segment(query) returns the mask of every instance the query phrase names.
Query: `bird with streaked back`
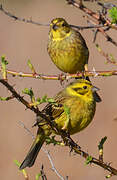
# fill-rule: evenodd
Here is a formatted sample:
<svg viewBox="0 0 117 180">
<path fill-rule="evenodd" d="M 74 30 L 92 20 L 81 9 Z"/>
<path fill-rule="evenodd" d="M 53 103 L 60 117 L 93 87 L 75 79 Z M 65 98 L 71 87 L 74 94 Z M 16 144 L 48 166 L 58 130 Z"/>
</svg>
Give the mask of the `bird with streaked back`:
<svg viewBox="0 0 117 180">
<path fill-rule="evenodd" d="M 48 45 L 47 47 L 48 53 L 51 58 L 51 59 L 56 66 L 62 71 L 66 73 L 74 74 L 78 72 L 81 72 L 85 70 L 87 71 L 88 69 L 88 65 L 89 51 L 85 41 L 80 32 L 75 30 L 67 23 L 65 19 L 61 18 L 56 18 L 51 21 L 50 26 L 49 36 Z M 94 93 L 96 100 L 97 98 L 97 102 L 101 102 L 101 99 L 97 93 L 97 92 Z M 87 75 L 86 79 L 90 81 L 89 77 Z"/>
<path fill-rule="evenodd" d="M 94 93 L 99 89 L 93 86 L 90 81 L 88 81 L 84 79 L 78 79 L 71 83 L 65 88 L 57 94 L 54 98 L 55 103 L 48 103 L 42 111 L 47 117 L 49 121 L 53 121 L 56 125 L 58 130 L 63 130 L 69 134 L 71 135 L 79 132 L 84 129 L 89 125 L 93 118 L 95 113 L 96 107 L 96 103 L 97 99 L 95 99 Z M 40 150 L 43 144 L 46 140 L 46 138 L 52 134 L 59 134 L 59 132 L 57 133 L 52 128 L 47 122 L 46 120 L 40 117 L 38 117 L 38 128 L 37 135 L 26 157 L 22 163 L 19 169 L 24 169 L 24 168 L 33 166 L 33 165 Z M 69 117 L 68 119 L 68 115 L 65 111 L 65 107 L 67 107 L 69 111 Z"/>
</svg>

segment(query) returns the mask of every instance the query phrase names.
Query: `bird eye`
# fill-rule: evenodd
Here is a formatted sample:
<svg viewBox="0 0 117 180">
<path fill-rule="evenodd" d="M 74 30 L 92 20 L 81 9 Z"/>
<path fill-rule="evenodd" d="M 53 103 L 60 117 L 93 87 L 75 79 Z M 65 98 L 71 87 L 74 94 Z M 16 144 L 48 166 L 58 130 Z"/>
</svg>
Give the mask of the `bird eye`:
<svg viewBox="0 0 117 180">
<path fill-rule="evenodd" d="M 64 23 L 62 23 L 62 27 L 65 27 L 67 25 Z"/>
<path fill-rule="evenodd" d="M 84 89 L 87 89 L 87 86 L 83 86 Z"/>
</svg>

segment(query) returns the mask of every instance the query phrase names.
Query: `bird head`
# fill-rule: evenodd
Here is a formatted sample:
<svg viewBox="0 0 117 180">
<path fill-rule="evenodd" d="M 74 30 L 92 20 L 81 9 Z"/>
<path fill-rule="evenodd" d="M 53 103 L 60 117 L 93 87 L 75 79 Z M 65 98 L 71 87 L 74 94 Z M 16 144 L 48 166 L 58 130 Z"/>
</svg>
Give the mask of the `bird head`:
<svg viewBox="0 0 117 180">
<path fill-rule="evenodd" d="M 69 85 L 68 86 L 66 89 L 68 94 L 75 97 L 79 97 L 87 101 L 88 100 L 93 100 L 94 96 L 93 97 L 94 92 L 95 92 L 100 89 L 96 87 L 91 84 L 91 82 L 84 79 L 80 79 L 76 81 Z"/>
<path fill-rule="evenodd" d="M 58 40 L 66 37 L 69 36 L 69 35 L 71 28 L 69 24 L 62 18 L 56 18 L 52 20 L 50 24 L 50 34 L 51 34 L 53 39 Z"/>
</svg>

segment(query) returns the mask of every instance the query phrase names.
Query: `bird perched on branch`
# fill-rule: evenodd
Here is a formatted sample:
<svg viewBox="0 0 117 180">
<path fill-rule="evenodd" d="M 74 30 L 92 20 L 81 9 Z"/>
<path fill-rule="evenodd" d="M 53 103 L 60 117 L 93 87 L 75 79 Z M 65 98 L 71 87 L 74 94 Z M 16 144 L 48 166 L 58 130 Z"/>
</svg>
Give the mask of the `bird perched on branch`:
<svg viewBox="0 0 117 180">
<path fill-rule="evenodd" d="M 74 74 L 78 72 L 84 71 L 86 65 L 88 64 L 89 52 L 88 48 L 84 39 L 80 33 L 72 28 L 63 18 L 56 18 L 52 20 L 50 24 L 49 39 L 47 49 L 50 57 L 54 64 L 62 71 L 66 73 Z"/>
<path fill-rule="evenodd" d="M 77 31 L 72 28 L 63 18 L 56 18 L 51 21 L 50 26 L 49 39 L 47 49 L 53 63 L 62 71 L 66 73 L 74 74 L 85 70 L 87 71 L 88 69 L 88 65 L 89 51 L 85 41 L 81 34 Z M 97 92 L 94 93 L 96 99 L 97 97 L 97 102 L 100 102 L 101 100 L 101 99 L 97 93 Z M 89 77 L 86 77 L 86 79 L 90 81 Z"/>
<path fill-rule="evenodd" d="M 54 103 L 48 103 L 42 111 L 42 113 L 46 114 L 47 117 L 50 122 L 54 122 L 57 127 L 58 130 L 62 130 L 66 132 L 71 135 L 79 132 L 84 129 L 89 125 L 93 118 L 95 113 L 97 97 L 96 100 L 94 94 L 99 89 L 93 86 L 90 81 L 88 81 L 84 79 L 79 79 L 74 82 L 70 84 L 64 89 L 57 94 L 54 98 Z M 20 167 L 20 170 L 28 167 L 34 166 L 33 165 L 40 150 L 47 137 L 51 135 L 52 133 L 57 134 L 59 135 L 59 131 L 56 133 L 48 122 L 44 119 L 40 117 L 38 117 L 39 121 L 38 122 L 38 128 L 37 135 L 26 157 L 22 163 Z"/>
</svg>

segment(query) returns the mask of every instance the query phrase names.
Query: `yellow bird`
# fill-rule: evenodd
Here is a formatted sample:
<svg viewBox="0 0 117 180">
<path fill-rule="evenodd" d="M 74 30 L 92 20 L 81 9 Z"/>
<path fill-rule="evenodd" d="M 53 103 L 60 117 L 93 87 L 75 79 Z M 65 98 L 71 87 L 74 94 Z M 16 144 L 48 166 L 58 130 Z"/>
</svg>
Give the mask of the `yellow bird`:
<svg viewBox="0 0 117 180">
<path fill-rule="evenodd" d="M 50 103 L 48 103 L 42 111 L 43 114 L 44 112 L 49 119 L 49 120 L 55 122 L 58 129 L 63 130 L 67 132 L 71 135 L 79 132 L 84 129 L 89 125 L 93 118 L 95 113 L 97 98 L 95 100 L 95 92 L 99 89 L 95 87 L 90 82 L 84 79 L 79 79 L 74 82 L 70 84 L 64 89 L 55 96 L 54 99 L 55 103 L 54 104 Z M 20 167 L 20 169 L 24 169 L 24 168 L 33 166 L 33 165 L 40 150 L 47 137 L 51 135 L 53 133 L 55 134 L 50 125 L 45 120 L 40 117 L 38 117 L 39 121 L 37 135 L 26 157 L 22 163 Z M 68 114 L 64 111 L 66 106 L 69 111 L 69 117 L 68 119 Z"/>
<path fill-rule="evenodd" d="M 89 55 L 89 51 L 85 41 L 81 34 L 77 31 L 72 28 L 63 18 L 56 18 L 52 20 L 50 24 L 49 39 L 47 49 L 50 57 L 54 64 L 62 71 L 66 73 L 74 74 L 82 71 L 87 70 L 87 67 Z"/>
</svg>

